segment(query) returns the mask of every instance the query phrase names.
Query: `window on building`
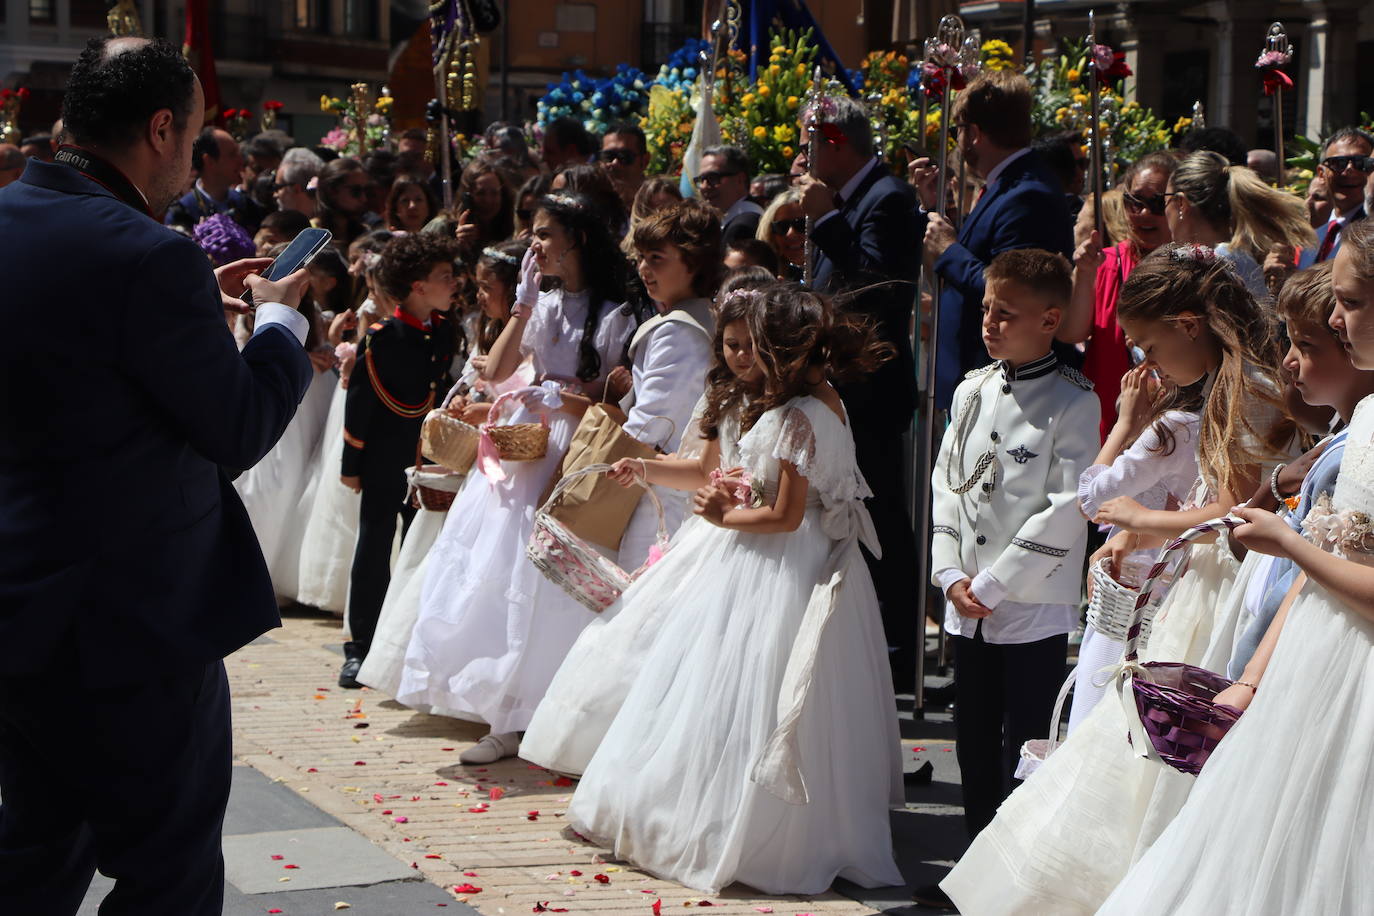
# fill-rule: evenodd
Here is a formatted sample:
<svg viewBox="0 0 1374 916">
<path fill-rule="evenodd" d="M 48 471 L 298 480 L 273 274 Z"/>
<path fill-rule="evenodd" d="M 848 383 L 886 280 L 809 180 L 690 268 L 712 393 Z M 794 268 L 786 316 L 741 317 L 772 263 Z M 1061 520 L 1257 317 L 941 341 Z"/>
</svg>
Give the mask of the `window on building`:
<svg viewBox="0 0 1374 916">
<path fill-rule="evenodd" d="M 55 21 L 55 0 L 29 0 L 29 17 L 31 22 L 40 23 L 51 23 Z"/>
<path fill-rule="evenodd" d="M 689 38 L 699 37 L 702 14 L 702 0 L 644 0 L 644 15 L 641 40 L 641 68 L 650 73 L 656 72 L 662 63 Z"/>
<path fill-rule="evenodd" d="M 294 0 L 294 25 L 297 30 L 328 34 L 330 27 L 330 0 Z"/>
<path fill-rule="evenodd" d="M 377 6 L 376 0 L 343 0 L 343 33 L 350 37 L 364 39 L 375 39 L 379 37 Z"/>
</svg>

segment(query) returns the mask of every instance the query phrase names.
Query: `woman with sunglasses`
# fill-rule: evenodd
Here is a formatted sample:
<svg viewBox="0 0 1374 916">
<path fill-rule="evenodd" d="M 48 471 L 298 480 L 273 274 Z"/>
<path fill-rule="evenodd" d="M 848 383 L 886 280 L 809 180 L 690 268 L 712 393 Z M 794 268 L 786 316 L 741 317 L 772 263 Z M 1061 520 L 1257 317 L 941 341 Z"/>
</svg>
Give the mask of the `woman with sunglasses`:
<svg viewBox="0 0 1374 916">
<path fill-rule="evenodd" d="M 769 245 L 777 255 L 780 267 L 778 278 L 784 280 L 800 280 L 804 268 L 806 235 L 805 216 L 801 203 L 801 192 L 790 188 L 774 197 L 760 219 L 756 237 Z"/>
<path fill-rule="evenodd" d="M 327 163 L 320 173 L 318 182 L 316 222 L 318 226 L 331 232 L 333 245 L 345 254 L 350 243 L 369 229 L 369 222 L 378 221 L 368 219 L 367 204 L 369 191 L 373 183 L 359 160 L 349 157 L 343 157 Z"/>
<path fill-rule="evenodd" d="M 1076 249 L 1073 295 L 1058 338 L 1067 343 L 1087 342 L 1083 372 L 1093 383 L 1101 404 L 1101 434 L 1103 442 L 1115 423 L 1122 376 L 1132 367 L 1127 341 L 1116 320 L 1117 299 L 1126 279 L 1141 259 L 1172 238 L 1165 212 L 1166 190 L 1178 160 L 1166 153 L 1150 153 L 1127 169 L 1120 185 L 1129 232 L 1125 239 L 1105 249 L 1096 230 Z"/>
</svg>

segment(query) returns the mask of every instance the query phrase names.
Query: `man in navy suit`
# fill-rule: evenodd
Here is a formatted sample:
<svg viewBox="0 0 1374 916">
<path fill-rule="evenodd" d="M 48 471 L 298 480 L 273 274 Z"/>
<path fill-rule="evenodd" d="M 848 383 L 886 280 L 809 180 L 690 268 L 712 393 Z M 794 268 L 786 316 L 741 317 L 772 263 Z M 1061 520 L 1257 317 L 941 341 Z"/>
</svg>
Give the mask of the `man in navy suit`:
<svg viewBox="0 0 1374 916">
<path fill-rule="evenodd" d="M 939 303 L 940 324 L 936 370 L 936 394 L 938 406 L 947 410 L 956 386 L 967 371 L 990 362 L 981 339 L 981 309 L 985 288 L 983 273 L 986 266 L 999 252 L 1021 248 L 1037 248 L 1072 256 L 1072 221 L 1058 180 L 1030 147 L 1032 88 L 1023 76 L 1007 71 L 991 71 L 973 80 L 955 99 L 950 125 L 969 170 L 985 182 L 984 192 L 956 233 L 949 221 L 932 212 L 925 234 L 926 253 L 945 285 Z M 936 209 L 935 170 L 928 162 L 917 161 L 913 170 L 926 209 Z"/>
<path fill-rule="evenodd" d="M 241 262 L 213 273 L 202 250 L 158 219 L 187 183 L 191 145 L 205 113 L 201 86 L 179 51 L 163 41 L 93 39 L 72 69 L 62 111 L 69 140 L 51 164 L 32 160 L 20 180 L 0 191 L 0 275 L 6 279 L 0 310 L 10 344 L 0 370 L 0 702 L 0 909 L 7 913 L 75 914 L 96 868 L 116 880 L 101 916 L 219 914 L 224 893 L 220 833 L 231 773 L 229 697 L 222 658 L 280 622 L 260 548 L 228 475 L 253 465 L 271 449 L 291 419 L 313 373 L 302 346 L 307 322 L 295 309 L 305 282 L 304 270 L 277 284 L 247 274 L 268 262 Z M 245 280 L 259 303 L 254 336 L 240 353 L 226 325 L 225 308 L 239 308 Z"/>
<path fill-rule="evenodd" d="M 1344 228 L 1366 217 L 1365 203 L 1367 186 L 1374 169 L 1374 136 L 1359 128 L 1347 127 L 1334 132 L 1324 144 L 1317 175 L 1325 181 L 1332 202 L 1330 218 L 1317 232 L 1317 246 L 1303 251 L 1300 257 L 1299 270 L 1333 258 L 1339 249 Z"/>
<path fill-rule="evenodd" d="M 882 339 L 895 347 L 897 356 L 864 381 L 839 390 L 850 416 L 858 463 L 875 496 L 867 502 L 883 552 L 881 560 L 868 557 L 880 603 L 898 687 L 906 688 L 914 657 L 911 612 L 915 602 L 915 541 L 907 510 L 902 470 L 904 434 L 911 424 L 916 404 L 915 369 L 910 337 L 920 253 L 920 220 L 911 186 L 893 176 L 876 156 L 868 114 L 856 101 L 842 97 L 816 126 L 818 137 L 813 173 L 799 179 L 804 211 L 812 218 L 814 287 L 835 296 L 841 309 L 869 317 Z"/>
</svg>

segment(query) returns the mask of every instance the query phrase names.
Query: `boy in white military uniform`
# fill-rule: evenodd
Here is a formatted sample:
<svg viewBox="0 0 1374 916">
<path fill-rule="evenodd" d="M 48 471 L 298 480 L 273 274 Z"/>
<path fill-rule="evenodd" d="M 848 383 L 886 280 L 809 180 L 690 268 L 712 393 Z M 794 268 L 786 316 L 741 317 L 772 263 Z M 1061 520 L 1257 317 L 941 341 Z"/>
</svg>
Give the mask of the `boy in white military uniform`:
<svg viewBox="0 0 1374 916">
<path fill-rule="evenodd" d="M 1020 746 L 1028 739 L 1045 737 L 1057 690 L 1064 677 L 1068 635 L 1077 626 L 1087 528 L 1077 505 L 1077 481 L 1099 452 L 1099 404 L 1089 381 L 1056 358 L 1051 348 L 1071 291 L 1070 267 L 1064 257 L 1034 248 L 1001 253 L 987 266 L 982 325 L 983 340 L 995 363 L 970 373 L 955 392 L 950 428 L 946 431 L 932 478 L 933 495 L 932 580 L 947 595 L 946 629 L 954 642 L 957 750 L 969 836 L 982 830 L 1011 789 Z"/>
</svg>

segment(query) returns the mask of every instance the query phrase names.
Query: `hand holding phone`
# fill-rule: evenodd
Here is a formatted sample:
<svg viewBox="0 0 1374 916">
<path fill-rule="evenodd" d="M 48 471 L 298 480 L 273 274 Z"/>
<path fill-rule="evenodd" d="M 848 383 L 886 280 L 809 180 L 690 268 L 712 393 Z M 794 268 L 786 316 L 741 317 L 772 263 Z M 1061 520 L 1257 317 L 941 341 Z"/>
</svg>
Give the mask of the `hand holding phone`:
<svg viewBox="0 0 1374 916">
<path fill-rule="evenodd" d="M 262 281 L 275 282 L 289 279 L 293 285 L 296 273 L 303 270 L 332 238 L 332 234 L 326 229 L 309 228 L 300 232 L 285 250 L 274 260 L 261 277 L 254 278 L 259 282 L 248 282 L 249 290 L 242 298 L 251 308 L 254 296 L 269 296 L 264 301 L 280 301 L 293 307 L 300 302 L 300 290 L 296 290 L 294 302 L 273 298 L 264 289 Z M 286 292 L 284 288 L 278 292 Z"/>
<path fill-rule="evenodd" d="M 269 280 L 257 275 L 251 275 L 246 278 L 249 289 L 258 302 L 276 302 L 294 309 L 298 307 L 308 284 L 308 272 L 303 268 L 280 280 Z M 250 294 L 245 292 L 244 299 L 248 300 Z"/>
</svg>

